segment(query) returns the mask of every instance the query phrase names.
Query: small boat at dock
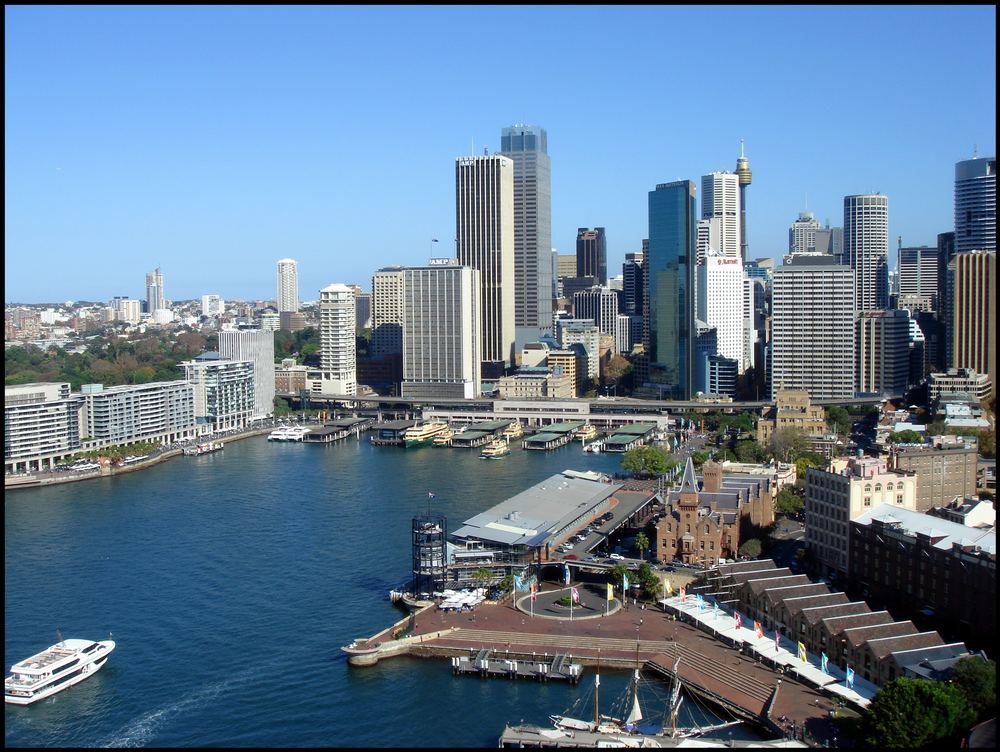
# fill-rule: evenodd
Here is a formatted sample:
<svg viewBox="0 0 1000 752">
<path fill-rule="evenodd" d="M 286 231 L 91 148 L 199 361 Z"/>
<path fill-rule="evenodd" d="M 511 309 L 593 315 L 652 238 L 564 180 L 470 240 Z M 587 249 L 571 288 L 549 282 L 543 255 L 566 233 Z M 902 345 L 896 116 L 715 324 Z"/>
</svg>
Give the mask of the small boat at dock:
<svg viewBox="0 0 1000 752">
<path fill-rule="evenodd" d="M 480 457 L 483 459 L 500 459 L 510 454 L 510 449 L 509 444 L 504 438 L 499 438 L 492 441 L 482 448 Z"/>
</svg>

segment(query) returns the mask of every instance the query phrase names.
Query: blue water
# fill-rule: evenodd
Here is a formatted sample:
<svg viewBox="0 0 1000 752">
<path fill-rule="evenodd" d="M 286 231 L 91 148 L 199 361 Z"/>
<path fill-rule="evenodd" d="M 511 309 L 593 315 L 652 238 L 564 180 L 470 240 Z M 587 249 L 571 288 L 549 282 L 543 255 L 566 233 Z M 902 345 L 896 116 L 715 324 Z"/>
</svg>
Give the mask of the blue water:
<svg viewBox="0 0 1000 752">
<path fill-rule="evenodd" d="M 55 643 L 57 627 L 66 638 L 116 639 L 117 648 L 102 671 L 76 686 L 29 707 L 5 706 L 5 744 L 14 746 L 494 746 L 506 721 L 544 722 L 549 714 L 563 712 L 588 686 L 452 677 L 447 660 L 395 658 L 368 668 L 350 668 L 338 647 L 386 627 L 403 615 L 387 600 L 387 591 L 405 577 L 410 564 L 410 517 L 427 509 L 429 491 L 436 494 L 432 508 L 447 515 L 452 530 L 469 517 L 564 469 L 615 471 L 621 456 L 585 454 L 577 443 L 549 453 L 515 450 L 504 461 L 480 461 L 477 450 L 373 447 L 365 439 L 328 446 L 270 443 L 262 437 L 227 444 L 225 451 L 201 457 L 179 457 L 152 468 L 118 477 L 8 493 L 5 500 L 5 667 Z M 629 681 L 627 672 L 602 672 L 602 699 L 620 693 Z"/>
</svg>

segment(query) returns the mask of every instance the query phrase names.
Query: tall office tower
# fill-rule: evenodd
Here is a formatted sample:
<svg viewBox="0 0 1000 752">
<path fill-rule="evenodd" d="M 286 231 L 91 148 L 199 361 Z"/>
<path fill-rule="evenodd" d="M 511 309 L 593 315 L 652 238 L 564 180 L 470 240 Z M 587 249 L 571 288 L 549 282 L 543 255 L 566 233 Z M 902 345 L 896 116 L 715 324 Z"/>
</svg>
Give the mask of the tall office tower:
<svg viewBox="0 0 1000 752">
<path fill-rule="evenodd" d="M 650 385 L 666 398 L 687 400 L 693 393 L 692 369 L 694 326 L 693 294 L 695 285 L 693 260 L 696 243 L 696 186 L 690 179 L 657 185 L 648 195 L 649 239 L 647 259 L 649 312 L 648 362 L 648 377 Z"/>
<path fill-rule="evenodd" d="M 367 329 L 371 327 L 371 293 L 365 292 L 359 292 L 355 294 L 356 310 L 356 324 L 358 328 Z"/>
<path fill-rule="evenodd" d="M 152 314 L 156 311 L 166 307 L 163 285 L 163 276 L 158 266 L 153 272 L 146 273 L 145 277 L 146 287 L 147 312 Z"/>
<path fill-rule="evenodd" d="M 592 319 L 601 333 L 615 336 L 619 306 L 619 295 L 608 287 L 594 286 L 587 290 L 576 292 L 573 297 L 573 315 L 575 319 Z"/>
<path fill-rule="evenodd" d="M 743 360 L 744 370 L 751 367 L 757 368 L 759 374 L 762 364 L 758 354 L 763 342 L 764 332 L 764 321 L 766 314 L 766 284 L 765 280 L 748 276 L 744 266 L 743 283 Z"/>
<path fill-rule="evenodd" d="M 692 394 L 703 393 L 709 393 L 709 360 L 718 356 L 718 333 L 716 328 L 696 318 L 694 324 L 694 352 L 692 370 Z"/>
<path fill-rule="evenodd" d="M 955 252 L 975 250 L 996 250 L 996 182 L 995 157 L 986 157 L 956 162 L 955 170 L 955 196 L 954 200 L 955 220 Z"/>
<path fill-rule="evenodd" d="M 299 303 L 297 273 L 297 261 L 287 258 L 277 261 L 277 306 L 278 312 L 299 312 Z"/>
<path fill-rule="evenodd" d="M 744 154 L 744 146 L 741 138 L 741 156 L 737 159 L 736 174 L 738 176 L 739 188 L 740 226 L 740 257 L 744 262 L 749 258 L 748 251 L 747 223 L 746 212 L 746 190 L 752 182 L 752 173 L 750 169 L 748 158 Z"/>
<path fill-rule="evenodd" d="M 402 397 L 412 399 L 472 399 L 480 396 L 480 363 L 479 346 L 481 335 L 480 272 L 451 259 L 449 264 L 438 264 L 422 267 L 405 268 L 401 271 L 403 294 L 403 360 Z"/>
<path fill-rule="evenodd" d="M 844 196 L 844 249 L 847 260 L 855 274 L 855 306 L 858 311 L 885 309 L 889 307 L 888 271 L 888 198 L 880 193 Z"/>
<path fill-rule="evenodd" d="M 391 354 L 401 354 L 403 346 L 402 332 L 403 328 L 403 267 L 393 266 L 382 268 L 375 272 L 372 278 L 372 300 L 371 321 L 372 325 L 371 354 L 376 358 Z"/>
<path fill-rule="evenodd" d="M 929 307 L 923 310 L 937 310 L 939 255 L 939 248 L 926 246 L 906 247 L 900 246 L 898 250 L 898 266 L 899 296 L 900 300 L 921 299 L 926 301 Z"/>
<path fill-rule="evenodd" d="M 630 316 L 640 316 L 643 309 L 644 285 L 644 255 L 641 251 L 633 253 L 626 253 L 622 269 L 623 283 L 622 312 Z"/>
<path fill-rule="evenodd" d="M 697 222 L 696 229 L 696 263 L 701 264 L 710 252 L 720 252 L 723 225 L 721 217 L 714 217 L 710 219 L 702 219 Z"/>
<path fill-rule="evenodd" d="M 817 240 L 816 235 L 821 226 L 810 211 L 800 212 L 797 220 L 793 222 L 789 230 L 789 244 L 788 249 L 790 253 L 817 252 Z"/>
<path fill-rule="evenodd" d="M 317 388 L 321 395 L 342 396 L 352 396 L 357 394 L 357 374 L 355 326 L 356 318 L 354 291 L 346 285 L 334 283 L 320 290 L 319 312 L 320 350 L 320 383 Z"/>
<path fill-rule="evenodd" d="M 594 229 L 584 228 L 578 228 L 576 244 L 576 277 L 594 277 L 596 285 L 607 285 L 606 241 L 605 228 L 596 226 Z"/>
<path fill-rule="evenodd" d="M 534 341 L 543 334 L 552 331 L 553 300 L 550 257 L 551 245 L 551 167 L 547 147 L 547 133 L 543 127 L 528 125 L 515 125 L 502 129 L 500 154 L 513 160 L 514 252 L 514 316 L 518 343 Z"/>
<path fill-rule="evenodd" d="M 696 318 L 717 329 L 717 354 L 736 361 L 741 374 L 747 368 L 744 346 L 744 308 L 742 304 L 745 296 L 743 281 L 744 271 L 738 257 L 726 256 L 716 253 L 710 253 L 703 263 L 696 266 L 697 284 L 697 307 Z"/>
<path fill-rule="evenodd" d="M 219 332 L 219 353 L 222 358 L 236 361 L 249 360 L 254 363 L 254 400 L 253 411 L 250 417 L 254 419 L 268 417 L 274 413 L 275 381 L 274 335 L 272 331 L 246 328 L 235 330 L 223 330 Z"/>
<path fill-rule="evenodd" d="M 849 266 L 836 264 L 833 257 L 826 255 L 794 255 L 774 272 L 772 292 L 771 345 L 771 398 L 775 399 L 780 389 L 806 390 L 812 399 L 851 399 L 854 395 L 855 325 L 854 273 Z"/>
<path fill-rule="evenodd" d="M 816 252 L 829 254 L 834 256 L 837 263 L 844 264 L 848 263 L 843 258 L 843 227 L 831 227 L 828 221 L 825 227 L 817 229 L 815 233 L 816 243 Z"/>
<path fill-rule="evenodd" d="M 948 276 L 948 266 L 955 253 L 955 232 L 946 232 L 938 234 L 937 238 L 938 260 L 938 286 L 937 295 L 939 319 L 943 322 L 950 321 L 950 308 L 947 294 Z M 942 371 L 946 366 L 943 362 L 941 366 Z"/>
<path fill-rule="evenodd" d="M 456 158 L 456 222 L 457 258 L 462 265 L 469 266 L 481 272 L 482 337 L 480 345 L 483 378 L 499 378 L 512 361 L 515 340 L 514 205 L 513 160 L 500 155 L 485 155 Z"/>
<path fill-rule="evenodd" d="M 740 258 L 742 263 L 741 247 L 742 243 L 740 197 L 740 176 L 735 173 L 723 172 L 714 172 L 702 177 L 701 216 L 703 220 L 717 219 L 720 227 L 719 231 L 718 246 L 713 246 L 721 255 Z"/>
<path fill-rule="evenodd" d="M 909 342 L 910 317 L 906 310 L 876 310 L 860 312 L 858 316 L 856 334 L 856 392 L 877 394 L 887 398 L 903 396 L 908 386 L 910 365 Z"/>
<path fill-rule="evenodd" d="M 971 369 L 980 374 L 987 374 L 991 381 L 991 394 L 996 395 L 995 357 L 996 353 L 996 251 L 978 251 L 957 252 L 949 264 L 949 298 L 951 302 L 952 317 L 948 327 L 950 352 L 949 367 Z"/>
</svg>

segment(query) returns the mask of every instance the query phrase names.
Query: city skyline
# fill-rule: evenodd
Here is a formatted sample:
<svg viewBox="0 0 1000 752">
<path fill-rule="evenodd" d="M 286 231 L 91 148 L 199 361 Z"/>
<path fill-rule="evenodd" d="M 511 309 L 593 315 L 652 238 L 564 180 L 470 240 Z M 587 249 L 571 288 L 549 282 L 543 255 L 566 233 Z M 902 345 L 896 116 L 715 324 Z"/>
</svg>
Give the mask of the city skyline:
<svg viewBox="0 0 1000 752">
<path fill-rule="evenodd" d="M 647 238 L 646 196 L 657 184 L 734 170 L 742 138 L 754 177 L 746 207 L 749 258 L 783 257 L 789 227 L 802 210 L 838 226 L 844 196 L 878 192 L 889 198 L 889 269 L 895 268 L 897 235 L 905 246 L 934 245 L 938 233 L 954 230 L 954 172 L 957 161 L 995 155 L 995 7 L 833 8 L 534 8 L 535 23 L 512 36 L 468 33 L 506 20 L 509 9 L 488 6 L 463 8 L 270 8 L 6 8 L 6 303 L 144 297 L 143 274 L 162 268 L 171 301 L 215 293 L 226 299 L 274 299 L 274 261 L 287 256 L 298 260 L 301 299 L 314 302 L 331 278 L 369 286 L 373 272 L 385 265 L 422 265 L 432 256 L 454 256 L 454 160 L 463 155 L 500 152 L 501 129 L 528 122 L 547 130 L 552 176 L 552 247 L 572 254 L 578 227 L 607 227 L 609 276 L 621 274 L 621 262 Z M 664 75 L 663 46 L 699 68 L 698 81 L 739 65 L 741 86 L 732 88 L 731 117 L 718 117 L 718 91 Z M 543 86 L 505 88 L 482 81 L 503 81 L 504 62 L 531 54 Z M 899 39 L 874 76 L 862 80 L 843 60 L 866 56 L 872 39 Z M 756 54 L 736 45 L 719 55 L 684 29 L 709 24 L 719 38 L 752 38 Z M 575 39 L 598 28 L 610 52 L 599 60 L 573 56 Z M 580 91 L 601 99 L 604 122 L 578 118 Z M 842 55 L 819 54 L 809 27 L 840 42 Z M 824 117 L 796 119 L 805 97 Z M 967 28 L 986 29 L 987 43 L 969 41 Z M 542 61 L 533 51 L 543 46 L 551 53 Z M 38 259 L 45 259 L 47 275 L 37 274 Z"/>
</svg>

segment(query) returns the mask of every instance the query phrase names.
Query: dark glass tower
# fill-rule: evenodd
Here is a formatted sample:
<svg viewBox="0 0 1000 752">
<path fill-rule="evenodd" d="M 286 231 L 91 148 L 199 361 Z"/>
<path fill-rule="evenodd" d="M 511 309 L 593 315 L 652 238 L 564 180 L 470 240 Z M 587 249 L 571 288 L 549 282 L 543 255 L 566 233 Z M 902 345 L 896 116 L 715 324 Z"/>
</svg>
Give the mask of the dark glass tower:
<svg viewBox="0 0 1000 752">
<path fill-rule="evenodd" d="M 607 285 L 606 243 L 605 228 L 597 227 L 592 230 L 588 228 L 578 228 L 576 247 L 577 265 L 577 277 L 594 277 L 597 285 Z"/>
<path fill-rule="evenodd" d="M 649 243 L 646 261 L 649 296 L 649 382 L 658 388 L 663 398 L 687 400 L 691 397 L 693 389 L 693 356 L 694 316 L 693 297 L 696 242 L 696 187 L 694 181 L 684 180 L 659 185 L 648 194 L 649 220 Z"/>
</svg>

